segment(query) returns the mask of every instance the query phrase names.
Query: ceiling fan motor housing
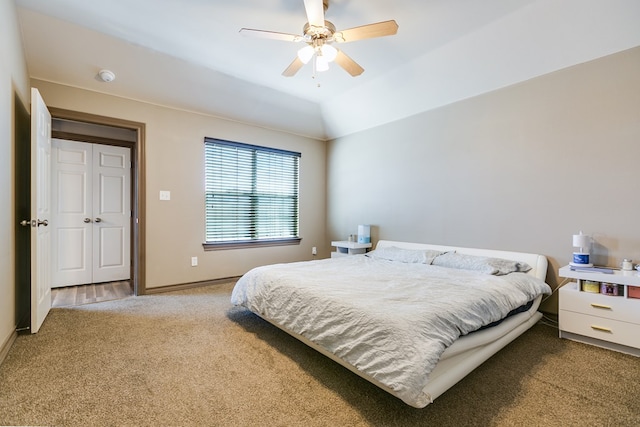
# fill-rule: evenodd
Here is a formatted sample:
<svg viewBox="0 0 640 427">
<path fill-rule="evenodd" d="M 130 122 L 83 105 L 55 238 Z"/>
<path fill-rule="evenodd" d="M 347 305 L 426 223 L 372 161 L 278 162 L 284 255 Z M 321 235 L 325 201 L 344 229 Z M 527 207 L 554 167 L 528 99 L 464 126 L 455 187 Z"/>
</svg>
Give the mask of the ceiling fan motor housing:
<svg viewBox="0 0 640 427">
<path fill-rule="evenodd" d="M 311 26 L 308 22 L 303 26 L 303 33 L 305 36 L 305 41 L 308 43 L 316 39 L 324 39 L 328 41 L 333 41 L 333 37 L 336 31 L 335 25 L 329 21 L 324 20 L 324 27 Z"/>
</svg>

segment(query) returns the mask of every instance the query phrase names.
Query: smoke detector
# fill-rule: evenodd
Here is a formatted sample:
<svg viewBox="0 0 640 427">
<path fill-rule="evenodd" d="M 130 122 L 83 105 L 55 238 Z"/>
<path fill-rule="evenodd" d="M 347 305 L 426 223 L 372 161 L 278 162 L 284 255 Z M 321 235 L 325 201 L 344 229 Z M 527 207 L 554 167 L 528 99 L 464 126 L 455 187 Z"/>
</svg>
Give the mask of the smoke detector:
<svg viewBox="0 0 640 427">
<path fill-rule="evenodd" d="M 116 76 L 113 72 L 109 70 L 104 69 L 100 71 L 99 71 L 98 75 L 100 79 L 104 82 L 108 83 L 114 80 Z"/>
</svg>

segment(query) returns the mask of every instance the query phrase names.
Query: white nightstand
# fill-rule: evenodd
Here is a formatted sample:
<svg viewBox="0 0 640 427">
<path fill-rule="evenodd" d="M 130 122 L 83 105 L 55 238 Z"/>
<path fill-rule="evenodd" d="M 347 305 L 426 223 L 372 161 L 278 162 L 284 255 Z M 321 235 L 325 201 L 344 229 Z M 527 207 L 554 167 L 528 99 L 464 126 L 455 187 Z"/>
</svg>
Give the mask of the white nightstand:
<svg viewBox="0 0 640 427">
<path fill-rule="evenodd" d="M 331 244 L 332 246 L 336 247 L 336 251 L 330 253 L 332 258 L 343 256 L 351 255 L 362 254 L 366 253 L 367 249 L 372 247 L 372 243 L 361 243 L 345 241 L 332 241 Z"/>
<path fill-rule="evenodd" d="M 598 346 L 634 355 L 640 357 L 640 273 L 636 271 L 613 270 L 613 274 L 584 271 L 573 271 L 568 265 L 559 270 L 560 276 L 577 280 L 561 287 L 559 291 L 559 331 L 560 337 Z M 586 287 L 595 286 L 595 281 L 599 286 L 603 283 L 614 285 L 618 285 L 617 296 L 603 293 L 589 292 L 582 290 Z"/>
</svg>

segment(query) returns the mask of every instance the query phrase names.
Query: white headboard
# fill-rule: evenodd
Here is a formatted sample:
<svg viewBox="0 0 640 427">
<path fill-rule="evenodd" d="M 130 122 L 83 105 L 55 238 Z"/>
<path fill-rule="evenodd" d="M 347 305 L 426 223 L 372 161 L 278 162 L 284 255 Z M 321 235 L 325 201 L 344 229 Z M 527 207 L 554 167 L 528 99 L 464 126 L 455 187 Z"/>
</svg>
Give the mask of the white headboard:
<svg viewBox="0 0 640 427">
<path fill-rule="evenodd" d="M 533 268 L 527 273 L 543 280 L 546 279 L 548 260 L 544 255 L 515 252 L 486 249 L 469 248 L 428 244 L 383 240 L 379 240 L 375 248 L 390 247 L 396 247 L 408 249 L 427 249 L 445 251 L 456 251 L 457 253 L 480 256 L 492 257 L 524 262 Z"/>
</svg>

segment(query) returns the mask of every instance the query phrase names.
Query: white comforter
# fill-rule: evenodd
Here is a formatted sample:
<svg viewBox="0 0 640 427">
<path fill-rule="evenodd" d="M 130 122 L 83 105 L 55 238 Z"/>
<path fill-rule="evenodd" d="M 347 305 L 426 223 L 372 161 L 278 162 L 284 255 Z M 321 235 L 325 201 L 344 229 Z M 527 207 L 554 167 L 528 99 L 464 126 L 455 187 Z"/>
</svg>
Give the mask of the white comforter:
<svg viewBox="0 0 640 427">
<path fill-rule="evenodd" d="M 467 271 L 421 264 L 412 264 L 374 259 L 361 255 L 332 259 L 265 266 L 251 270 L 238 281 L 232 293 L 231 303 L 245 307 L 255 313 L 307 338 L 393 390 L 406 403 L 420 407 L 425 406 L 430 398 L 423 391 L 429 376 L 445 349 L 461 336 L 502 318 L 514 309 L 542 294 L 551 292 L 549 286 L 539 279 L 521 272 L 498 277 Z"/>
</svg>

